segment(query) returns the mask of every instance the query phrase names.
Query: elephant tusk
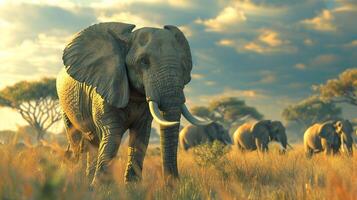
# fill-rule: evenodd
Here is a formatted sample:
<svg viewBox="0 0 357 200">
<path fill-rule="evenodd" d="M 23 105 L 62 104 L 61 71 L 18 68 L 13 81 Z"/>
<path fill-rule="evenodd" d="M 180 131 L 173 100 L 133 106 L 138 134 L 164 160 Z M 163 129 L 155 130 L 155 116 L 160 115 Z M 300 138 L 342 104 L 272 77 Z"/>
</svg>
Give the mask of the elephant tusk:
<svg viewBox="0 0 357 200">
<path fill-rule="evenodd" d="M 159 123 L 160 125 L 168 127 L 168 126 L 172 126 L 180 124 L 178 123 L 180 122 L 175 121 L 173 122 L 167 121 L 161 117 L 160 111 L 158 107 L 158 105 L 157 103 L 153 101 L 149 101 L 149 109 L 151 114 L 155 121 Z"/>
<path fill-rule="evenodd" d="M 183 104 L 181 108 L 182 114 L 188 121 L 194 125 L 199 126 L 205 126 L 210 124 L 214 121 L 210 120 L 201 120 L 191 114 L 185 104 Z"/>
<path fill-rule="evenodd" d="M 345 152 L 345 144 L 342 136 L 342 134 L 340 138 L 341 146 L 341 151 L 344 152 Z"/>
</svg>

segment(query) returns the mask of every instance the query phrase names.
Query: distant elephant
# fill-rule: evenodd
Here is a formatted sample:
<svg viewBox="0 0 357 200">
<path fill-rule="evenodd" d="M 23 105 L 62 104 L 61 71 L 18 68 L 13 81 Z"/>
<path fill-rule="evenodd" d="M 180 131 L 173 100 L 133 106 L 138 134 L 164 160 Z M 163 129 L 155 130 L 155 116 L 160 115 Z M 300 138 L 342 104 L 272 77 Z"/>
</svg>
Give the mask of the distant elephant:
<svg viewBox="0 0 357 200">
<path fill-rule="evenodd" d="M 280 121 L 263 120 L 252 123 L 245 123 L 239 127 L 235 132 L 233 136 L 234 143 L 240 150 L 244 151 L 246 150 L 250 151 L 257 150 L 263 152 L 268 151 L 268 146 L 269 142 L 274 141 L 279 142 L 281 146 L 281 152 L 285 152 L 288 144 L 287 139 L 285 128 Z"/>
<path fill-rule="evenodd" d="M 352 155 L 352 143 L 353 145 L 352 136 L 352 127 L 348 120 L 343 120 L 341 121 L 329 121 L 321 124 L 317 123 L 313 125 L 306 130 L 304 134 L 304 146 L 305 152 L 308 157 L 311 157 L 314 153 L 318 153 L 324 151 L 326 155 L 330 155 L 338 153 L 342 144 L 342 150 L 346 144 L 347 150 L 350 155 Z"/>
<path fill-rule="evenodd" d="M 166 25 L 163 29 L 155 28 L 142 28 L 132 31 L 136 25 L 114 22 L 94 24 L 78 33 L 65 48 L 62 57 L 65 68 L 59 74 L 57 78 L 57 90 L 60 104 L 63 111 L 63 116 L 71 149 L 75 152 L 80 153 L 83 139 L 91 144 L 86 148 L 88 164 L 87 173 L 93 187 L 102 180 L 107 171 L 109 163 L 117 153 L 123 133 L 129 128 L 130 134 L 128 153 L 128 163 L 125 175 L 125 182 L 140 180 L 143 166 L 143 162 L 149 140 L 152 118 L 160 124 L 163 173 L 166 178 L 173 178 L 178 177 L 177 160 L 178 132 L 181 113 L 190 122 L 197 125 L 206 125 L 212 122 L 200 120 L 192 116 L 185 105 L 184 86 L 190 82 L 190 75 L 192 68 L 192 59 L 189 45 L 183 33 L 176 26 Z"/>
<path fill-rule="evenodd" d="M 212 142 L 216 140 L 221 142 L 225 144 L 231 144 L 232 142 L 228 132 L 223 126 L 216 122 L 213 122 L 212 124 L 205 126 L 198 126 L 188 125 L 181 130 L 179 134 L 179 138 L 180 146 L 182 149 L 187 150 L 190 148 L 204 143 L 208 143 Z"/>
<path fill-rule="evenodd" d="M 348 120 L 341 120 L 336 122 L 336 132 L 338 136 L 339 142 L 340 145 L 339 145 L 335 147 L 335 151 L 339 150 L 344 151 L 346 151 L 348 155 L 353 155 L 353 136 L 352 138 L 353 132 L 353 127 L 350 121 Z"/>
</svg>

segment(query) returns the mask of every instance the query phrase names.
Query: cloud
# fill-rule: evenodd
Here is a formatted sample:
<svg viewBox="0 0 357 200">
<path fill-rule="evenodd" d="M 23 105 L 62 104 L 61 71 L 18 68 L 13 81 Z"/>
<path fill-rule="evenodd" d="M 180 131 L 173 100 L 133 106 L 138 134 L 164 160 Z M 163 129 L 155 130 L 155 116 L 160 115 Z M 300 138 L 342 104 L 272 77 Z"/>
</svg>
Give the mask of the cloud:
<svg viewBox="0 0 357 200">
<path fill-rule="evenodd" d="M 338 3 L 338 7 L 335 8 L 334 11 L 339 12 L 344 12 L 357 11 L 357 3 L 353 1 L 347 0 L 340 0 L 336 3 Z"/>
<path fill-rule="evenodd" d="M 309 65 L 312 67 L 325 67 L 330 66 L 334 64 L 339 60 L 339 56 L 338 56 L 334 54 L 322 54 L 317 56 L 312 59 Z"/>
<path fill-rule="evenodd" d="M 188 0 L 178 0 L 180 1 L 174 0 L 119 0 L 121 1 L 113 0 L 104 0 L 106 1 L 102 1 L 99 3 L 96 2 L 91 4 L 92 7 L 99 6 L 104 7 L 109 7 L 115 5 L 120 5 L 122 6 L 134 4 L 145 4 L 160 5 L 164 4 L 172 7 L 183 8 L 188 8 L 192 6 L 194 6 L 193 2 Z"/>
<path fill-rule="evenodd" d="M 111 21 L 122 22 L 131 24 L 135 24 L 138 27 L 160 27 L 160 24 L 157 22 L 152 21 L 131 13 L 132 12 L 122 12 L 115 14 L 110 14 L 103 12 L 99 14 L 98 15 L 97 20 L 100 22 L 107 22 Z"/>
<path fill-rule="evenodd" d="M 264 92 L 256 90 L 246 90 L 234 89 L 227 87 L 222 92 L 212 95 L 201 95 L 197 97 L 197 101 L 193 102 L 191 102 L 195 104 L 196 105 L 204 104 L 203 105 L 208 103 L 214 99 L 222 98 L 227 97 L 235 97 L 243 99 L 258 99 L 264 98 L 266 97 L 264 93 Z"/>
<path fill-rule="evenodd" d="M 203 79 L 205 76 L 202 74 L 192 73 L 191 76 L 193 79 Z"/>
<path fill-rule="evenodd" d="M 289 43 L 286 41 L 282 41 L 279 37 L 278 33 L 274 31 L 270 30 L 263 30 L 260 36 L 259 35 L 259 40 L 268 45 L 272 47 L 274 47 L 282 45 L 284 43 Z"/>
<path fill-rule="evenodd" d="M 185 37 L 192 37 L 194 34 L 194 30 L 190 27 L 186 25 L 182 26 L 177 27 L 184 33 Z"/>
<path fill-rule="evenodd" d="M 270 84 L 276 82 L 277 78 L 276 74 L 272 71 L 264 70 L 265 71 L 261 71 L 261 75 L 262 77 L 260 81 L 259 82 L 259 83 L 266 84 Z"/>
<path fill-rule="evenodd" d="M 248 0 L 239 0 L 237 1 L 232 1 L 223 7 L 223 8 L 215 17 L 203 19 L 199 18 L 195 20 L 195 24 L 200 24 L 205 26 L 205 31 L 212 32 L 239 32 L 238 28 L 243 28 L 242 25 L 250 22 L 251 17 L 253 22 L 258 18 L 264 17 L 268 18 L 272 18 L 276 16 L 280 15 L 286 12 L 287 10 L 285 6 L 270 6 L 266 4 L 257 4 L 252 1 Z"/>
<path fill-rule="evenodd" d="M 239 11 L 238 9 L 234 7 L 229 6 L 225 8 L 214 18 L 205 20 L 199 19 L 198 18 L 195 22 L 198 24 L 202 24 L 206 26 L 206 30 L 209 31 L 219 32 L 224 31 L 228 29 L 234 24 L 235 24 L 246 21 L 247 19 L 243 11 Z"/>
<path fill-rule="evenodd" d="M 357 40 L 354 40 L 350 42 L 344 45 L 344 46 L 349 48 L 356 47 L 357 47 Z"/>
<path fill-rule="evenodd" d="M 304 44 L 307 46 L 311 46 L 315 43 L 314 42 L 312 39 L 308 38 L 304 40 Z"/>
<path fill-rule="evenodd" d="M 305 70 L 306 69 L 306 65 L 302 63 L 299 63 L 297 64 L 293 67 L 299 70 Z"/>
<path fill-rule="evenodd" d="M 208 86 L 213 86 L 217 84 L 217 82 L 213 81 L 205 81 L 204 84 Z"/>
<path fill-rule="evenodd" d="M 25 3 L 17 4 L 12 4 L 6 3 L 0 7 L 0 25 L 2 29 L 2 41 L 0 45 L 3 48 L 21 44 L 25 40 L 31 39 L 32 40 L 36 38 L 41 33 L 45 33 L 49 35 L 53 32 L 58 33 L 60 30 L 64 35 L 61 37 L 65 37 L 78 31 L 85 27 L 94 23 L 96 19 L 92 10 L 85 8 L 77 8 L 75 12 L 68 8 L 43 4 L 29 4 Z"/>
<path fill-rule="evenodd" d="M 237 41 L 232 39 L 222 39 L 215 43 L 219 46 L 223 46 L 230 47 L 234 48 L 238 53 L 247 52 L 251 52 L 261 54 L 275 54 L 280 53 L 284 54 L 289 53 L 294 53 L 297 51 L 297 47 L 292 46 L 290 41 L 282 39 L 279 33 L 275 31 L 268 29 L 260 29 L 258 37 L 251 41 L 241 39 Z"/>
<path fill-rule="evenodd" d="M 293 89 L 297 89 L 306 88 L 307 87 L 306 83 L 296 82 L 292 82 L 294 83 L 290 83 L 286 86 L 289 88 Z"/>
<path fill-rule="evenodd" d="M 0 67 L 1 72 L 0 76 L 2 80 L 5 79 L 9 80 L 8 76 L 15 78 L 7 83 L 11 84 L 18 81 L 26 76 L 29 78 L 29 76 L 33 77 L 48 76 L 54 76 L 62 66 L 61 55 L 63 50 L 65 42 L 70 39 L 66 37 L 60 37 L 60 35 L 49 35 L 42 33 L 34 39 L 29 39 L 25 40 L 19 45 L 14 46 L 6 49 L 7 50 L 2 49 L 0 52 L 0 63 L 2 63 Z M 16 75 L 17 76 L 11 76 L 9 75 Z"/>
<path fill-rule="evenodd" d="M 301 22 L 305 27 L 311 29 L 319 31 L 328 32 L 332 31 L 336 31 L 336 26 L 334 23 L 334 21 L 335 17 L 334 17 L 332 12 L 328 10 L 323 10 L 322 13 L 315 17 L 311 19 L 306 19 Z"/>
</svg>

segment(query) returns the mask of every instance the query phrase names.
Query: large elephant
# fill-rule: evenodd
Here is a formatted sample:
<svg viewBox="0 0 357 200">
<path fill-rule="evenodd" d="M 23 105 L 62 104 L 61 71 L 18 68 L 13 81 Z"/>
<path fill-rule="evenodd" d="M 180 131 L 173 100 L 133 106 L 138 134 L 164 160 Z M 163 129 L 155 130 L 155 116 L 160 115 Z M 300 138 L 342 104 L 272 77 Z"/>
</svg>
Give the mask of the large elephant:
<svg viewBox="0 0 357 200">
<path fill-rule="evenodd" d="M 216 140 L 221 142 L 225 144 L 231 144 L 232 142 L 228 132 L 222 125 L 216 122 L 213 122 L 212 124 L 205 126 L 198 126 L 188 125 L 181 130 L 179 134 L 179 139 L 180 145 L 182 149 L 187 150 L 192 147 L 205 143 L 209 143 L 212 142 Z"/>
<path fill-rule="evenodd" d="M 311 157 L 314 153 L 318 153 L 324 151 L 326 155 L 330 155 L 338 153 L 340 149 L 344 150 L 344 146 L 348 147 L 347 148 L 347 152 L 352 156 L 352 143 L 353 145 L 352 136 L 353 131 L 351 123 L 347 120 L 342 120 L 338 121 L 330 121 L 323 123 L 316 123 L 311 126 L 305 131 L 304 136 L 304 146 L 305 152 L 308 157 Z"/>
<path fill-rule="evenodd" d="M 256 150 L 264 152 L 268 151 L 268 145 L 270 141 L 275 141 L 280 143 L 282 152 L 285 152 L 288 144 L 287 139 L 285 128 L 280 121 L 263 120 L 252 123 L 248 123 L 250 122 L 245 123 L 238 128 L 233 135 L 234 143 L 240 150 L 244 151 L 246 150 L 251 151 Z"/>
<path fill-rule="evenodd" d="M 190 113 L 185 105 L 184 86 L 189 83 L 192 66 L 192 59 L 189 45 L 183 33 L 175 26 L 167 25 L 162 29 L 145 27 L 132 31 L 136 25 L 114 22 L 94 24 L 78 33 L 65 48 L 62 57 L 65 68 L 59 74 L 57 78 L 57 90 L 67 131 L 67 136 L 72 150 L 78 154 L 82 148 L 83 140 L 90 144 L 85 148 L 87 153 L 87 174 L 91 181 L 92 186 L 97 185 L 108 171 L 108 165 L 117 152 L 124 132 L 129 129 L 130 135 L 128 151 L 128 162 L 125 175 L 125 182 L 140 180 L 143 166 L 143 160 L 147 149 L 150 133 L 152 118 L 160 124 L 161 150 L 163 165 L 163 173 L 166 179 L 178 177 L 177 158 L 178 134 L 181 114 L 190 122 L 197 125 L 208 125 L 211 121 L 203 121 L 196 118 Z"/>
</svg>

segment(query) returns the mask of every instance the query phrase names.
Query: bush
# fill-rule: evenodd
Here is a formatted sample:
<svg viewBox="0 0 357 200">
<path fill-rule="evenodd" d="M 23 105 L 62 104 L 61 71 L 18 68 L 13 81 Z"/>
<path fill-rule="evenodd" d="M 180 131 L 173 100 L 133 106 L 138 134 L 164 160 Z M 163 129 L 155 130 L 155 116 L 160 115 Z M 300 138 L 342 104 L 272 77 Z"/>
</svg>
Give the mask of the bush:
<svg viewBox="0 0 357 200">
<path fill-rule="evenodd" d="M 196 163 L 201 167 L 207 167 L 214 166 L 221 163 L 222 162 L 224 162 L 225 158 L 224 160 L 225 155 L 229 152 L 229 148 L 227 147 L 222 143 L 218 141 L 214 141 L 213 143 L 206 143 L 199 146 L 193 149 L 194 158 Z"/>
</svg>

